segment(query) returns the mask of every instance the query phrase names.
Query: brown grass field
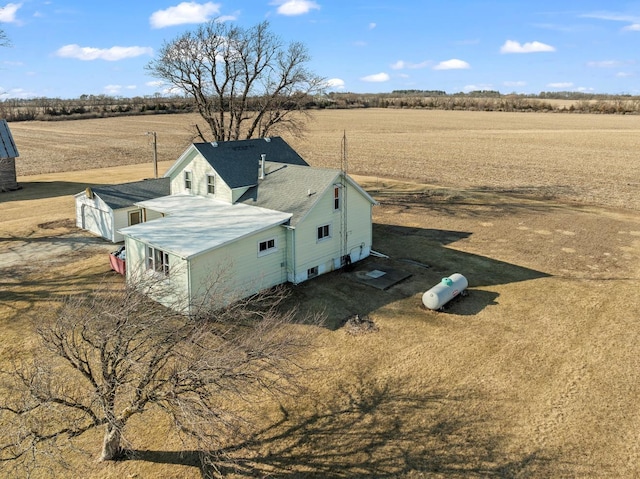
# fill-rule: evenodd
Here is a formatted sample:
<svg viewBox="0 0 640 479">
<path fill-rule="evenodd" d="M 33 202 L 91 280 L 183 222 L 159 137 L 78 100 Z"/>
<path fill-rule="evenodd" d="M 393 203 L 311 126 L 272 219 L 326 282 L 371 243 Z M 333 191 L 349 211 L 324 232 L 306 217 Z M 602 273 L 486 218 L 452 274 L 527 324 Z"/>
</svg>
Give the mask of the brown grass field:
<svg viewBox="0 0 640 479">
<path fill-rule="evenodd" d="M 347 134 L 349 170 L 381 204 L 374 209 L 374 249 L 390 256 L 388 260 L 370 258 L 358 266 L 363 271 L 382 262 L 412 275 L 384 292 L 356 282 L 357 273 L 334 272 L 293 288 L 292 299 L 304 309 L 325 311 L 328 326 L 318 329 L 315 349 L 306 356 L 305 394 L 278 402 L 265 398 L 250 398 L 247 407 L 255 413 L 257 429 L 250 443 L 229 442 L 228 477 L 344 478 L 349 477 L 417 478 L 480 477 L 640 477 L 640 298 L 640 116 L 618 116 L 390 110 L 317 111 L 306 138 L 286 138 L 313 166 L 340 166 L 342 132 Z M 121 282 L 117 275 L 109 274 L 106 253 L 114 247 L 80 232 L 73 225 L 73 194 L 90 184 L 122 182 L 152 176 L 152 151 L 144 132 L 157 131 L 161 173 L 188 146 L 193 115 L 177 115 L 47 123 L 11 123 L 11 128 L 22 157 L 17 160 L 21 191 L 0 194 L 0 360 L 3 364 L 16 355 L 27 354 L 33 341 L 33 323 L 46 320 L 54 300 L 68 293 L 87 293 L 102 281 Z M 72 470 L 52 469 L 54 477 L 127 478 L 201 478 L 193 452 L 167 431 L 169 426 L 153 413 L 129 429 L 130 446 L 139 453 L 131 460 L 110 464 L 96 463 L 100 434 L 82 439 L 92 454 L 64 451 Z M 444 313 L 422 308 L 421 293 L 454 271 L 468 277 L 470 296 L 455 300 Z M 379 331 L 355 336 L 340 325 L 356 312 L 373 320 Z"/>
</svg>

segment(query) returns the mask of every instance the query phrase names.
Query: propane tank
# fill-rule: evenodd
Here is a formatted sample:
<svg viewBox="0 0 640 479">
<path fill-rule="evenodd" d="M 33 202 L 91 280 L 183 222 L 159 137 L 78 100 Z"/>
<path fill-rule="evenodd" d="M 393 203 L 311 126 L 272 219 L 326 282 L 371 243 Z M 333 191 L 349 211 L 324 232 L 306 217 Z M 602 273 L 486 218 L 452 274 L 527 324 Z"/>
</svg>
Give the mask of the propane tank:
<svg viewBox="0 0 640 479">
<path fill-rule="evenodd" d="M 451 274 L 451 276 L 443 278 L 440 283 L 434 286 L 423 294 L 422 299 L 424 306 L 430 309 L 435 310 L 441 309 L 444 305 L 464 291 L 468 286 L 468 281 L 464 276 L 458 273 Z"/>
</svg>

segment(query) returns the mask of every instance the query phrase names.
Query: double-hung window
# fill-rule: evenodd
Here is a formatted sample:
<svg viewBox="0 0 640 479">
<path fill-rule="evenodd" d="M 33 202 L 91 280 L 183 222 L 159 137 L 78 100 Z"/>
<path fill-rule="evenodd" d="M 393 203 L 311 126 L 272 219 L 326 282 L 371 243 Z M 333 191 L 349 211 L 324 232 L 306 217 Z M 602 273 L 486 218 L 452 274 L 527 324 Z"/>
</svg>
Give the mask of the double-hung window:
<svg viewBox="0 0 640 479">
<path fill-rule="evenodd" d="M 170 271 L 169 264 L 169 257 L 168 253 L 156 248 L 147 245 L 146 267 L 148 271 L 155 272 L 164 276 L 168 276 Z"/>
<path fill-rule="evenodd" d="M 215 176 L 213 175 L 208 175 L 206 176 L 207 180 L 207 193 L 213 195 L 215 192 Z"/>
<path fill-rule="evenodd" d="M 184 171 L 184 186 L 186 190 L 190 190 L 192 187 L 192 173 L 189 171 Z"/>
<path fill-rule="evenodd" d="M 317 229 L 317 240 L 319 241 L 327 239 L 331 237 L 331 225 L 329 224 L 324 224 L 326 225 L 318 226 Z"/>
<path fill-rule="evenodd" d="M 334 210 L 340 210 L 341 206 L 341 187 L 335 184 L 334 189 Z"/>
<path fill-rule="evenodd" d="M 266 240 L 258 242 L 258 256 L 263 256 L 277 251 L 277 243 L 275 238 L 271 238 Z"/>
</svg>

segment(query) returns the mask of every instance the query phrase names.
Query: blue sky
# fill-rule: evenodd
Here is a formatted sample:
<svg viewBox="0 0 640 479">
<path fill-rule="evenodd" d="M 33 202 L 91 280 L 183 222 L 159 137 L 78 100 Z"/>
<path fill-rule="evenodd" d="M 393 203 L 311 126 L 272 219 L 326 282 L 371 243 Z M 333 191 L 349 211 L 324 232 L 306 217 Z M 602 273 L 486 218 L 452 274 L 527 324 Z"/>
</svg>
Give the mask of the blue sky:
<svg viewBox="0 0 640 479">
<path fill-rule="evenodd" d="M 272 31 L 286 41 L 301 41 L 307 46 L 312 58 L 310 68 L 328 81 L 331 90 L 362 93 L 390 92 L 401 89 L 443 90 L 449 93 L 485 89 L 523 93 L 562 91 L 640 95 L 640 1 L 538 1 L 324 0 L 231 0 L 186 2 L 157 0 L 100 1 L 88 0 L 27 0 L 7 2 L 0 0 L 0 26 L 13 45 L 0 49 L 0 99 L 41 97 L 74 98 L 84 94 L 103 94 L 126 97 L 152 95 L 167 91 L 143 69 L 164 43 L 208 20 L 230 21 L 246 28 L 268 19 Z"/>
</svg>

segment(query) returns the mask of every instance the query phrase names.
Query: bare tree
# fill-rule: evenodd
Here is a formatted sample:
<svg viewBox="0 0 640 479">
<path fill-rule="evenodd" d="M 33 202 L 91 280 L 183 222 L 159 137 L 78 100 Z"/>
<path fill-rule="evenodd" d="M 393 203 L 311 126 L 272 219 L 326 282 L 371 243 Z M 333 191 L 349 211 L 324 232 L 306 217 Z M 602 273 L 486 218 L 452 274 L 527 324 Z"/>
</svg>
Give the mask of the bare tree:
<svg viewBox="0 0 640 479">
<path fill-rule="evenodd" d="M 10 46 L 10 42 L 6 34 L 3 30 L 0 30 L 0 46 Z"/>
<path fill-rule="evenodd" d="M 257 391 L 275 393 L 291 392 L 296 384 L 296 374 L 302 370 L 293 361 L 303 350 L 311 336 L 294 332 L 310 328 L 293 328 L 294 311 L 279 312 L 284 290 L 276 289 L 218 310 L 201 308 L 197 315 L 187 316 L 153 302 L 136 286 L 108 290 L 103 288 L 89 297 L 69 297 L 63 304 L 52 322 L 44 322 L 37 330 L 40 342 L 32 359 L 16 361 L 11 371 L 3 371 L 0 411 L 0 462 L 5 468 L 37 466 L 38 454 L 60 455 L 82 435 L 97 428 L 105 428 L 100 460 L 115 460 L 126 452 L 127 435 L 135 439 L 136 432 L 126 430 L 131 418 L 147 413 L 152 407 L 170 416 L 179 433 L 187 435 L 205 451 L 212 450 L 234 434 L 239 418 L 219 405 L 221 396 L 250 401 Z"/>
<path fill-rule="evenodd" d="M 277 131 L 287 131 L 294 134 L 302 133 L 306 113 L 305 106 L 312 96 L 322 92 L 326 82 L 307 68 L 310 57 L 306 48 L 302 43 L 296 42 L 286 45 L 276 36 L 270 32 L 268 22 L 263 22 L 249 29 L 212 21 L 163 45 L 156 59 L 152 60 L 146 67 L 151 75 L 168 83 L 194 100 L 200 114 L 209 127 L 213 140 L 222 141 L 267 136 Z M 205 134 L 199 130 L 199 136 L 206 142 Z"/>
</svg>

